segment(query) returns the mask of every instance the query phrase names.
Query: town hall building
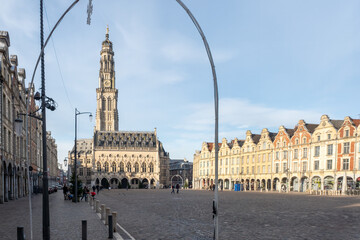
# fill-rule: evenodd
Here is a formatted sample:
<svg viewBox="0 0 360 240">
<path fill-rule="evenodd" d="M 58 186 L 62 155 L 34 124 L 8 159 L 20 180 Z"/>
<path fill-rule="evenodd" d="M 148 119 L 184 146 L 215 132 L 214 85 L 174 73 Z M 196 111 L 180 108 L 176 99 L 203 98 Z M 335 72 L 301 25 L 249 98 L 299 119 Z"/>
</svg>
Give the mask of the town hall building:
<svg viewBox="0 0 360 240">
<path fill-rule="evenodd" d="M 94 131 L 93 139 L 81 139 L 77 141 L 78 166 L 78 175 L 80 180 L 88 186 L 99 185 L 104 187 L 119 188 L 158 188 L 169 184 L 169 154 L 164 149 L 162 143 L 158 140 L 156 128 L 152 131 L 119 131 L 119 121 L 117 105 L 118 99 L 118 90 L 115 86 L 114 54 L 112 42 L 109 39 L 109 30 L 107 27 L 106 37 L 102 44 L 99 77 L 99 86 L 96 90 L 97 105 L 96 116 L 96 123 Z M 73 169 L 74 157 L 74 148 L 68 156 L 72 164 L 69 168 Z"/>
</svg>

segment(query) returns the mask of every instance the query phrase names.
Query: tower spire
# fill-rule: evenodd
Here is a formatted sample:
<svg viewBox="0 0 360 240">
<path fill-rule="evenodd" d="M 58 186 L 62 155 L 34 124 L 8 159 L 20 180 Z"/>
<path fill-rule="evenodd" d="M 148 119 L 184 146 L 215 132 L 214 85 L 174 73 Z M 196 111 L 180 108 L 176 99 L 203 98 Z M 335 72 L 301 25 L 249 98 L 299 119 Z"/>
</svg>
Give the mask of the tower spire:
<svg viewBox="0 0 360 240">
<path fill-rule="evenodd" d="M 106 32 L 106 39 L 109 39 L 109 25 L 107 25 Z"/>
</svg>

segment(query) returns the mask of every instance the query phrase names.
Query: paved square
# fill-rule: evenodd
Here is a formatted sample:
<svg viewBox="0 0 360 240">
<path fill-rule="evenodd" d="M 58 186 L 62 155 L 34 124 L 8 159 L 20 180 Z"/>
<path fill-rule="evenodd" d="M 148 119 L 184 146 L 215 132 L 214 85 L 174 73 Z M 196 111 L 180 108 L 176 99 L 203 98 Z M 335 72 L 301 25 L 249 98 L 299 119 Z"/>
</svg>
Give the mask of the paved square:
<svg viewBox="0 0 360 240">
<path fill-rule="evenodd" d="M 335 197 L 313 196 L 302 194 L 259 193 L 253 192 L 225 192 L 219 192 L 219 233 L 220 239 L 345 239 L 360 239 L 360 197 Z M 213 196 L 213 192 L 207 191 L 183 190 L 178 194 L 170 194 L 170 190 L 102 190 L 97 197 L 100 202 L 118 213 L 118 221 L 136 240 L 145 239 L 212 239 L 213 229 L 213 223 L 211 210 Z"/>
</svg>

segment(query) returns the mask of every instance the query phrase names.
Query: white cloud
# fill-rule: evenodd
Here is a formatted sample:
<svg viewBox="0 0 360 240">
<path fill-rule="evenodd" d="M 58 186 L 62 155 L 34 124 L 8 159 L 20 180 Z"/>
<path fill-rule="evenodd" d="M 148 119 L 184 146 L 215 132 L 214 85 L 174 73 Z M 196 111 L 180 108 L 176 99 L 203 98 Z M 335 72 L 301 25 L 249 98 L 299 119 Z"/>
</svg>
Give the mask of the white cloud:
<svg viewBox="0 0 360 240">
<path fill-rule="evenodd" d="M 276 128 L 282 125 L 291 128 L 293 128 L 301 118 L 308 122 L 319 122 L 320 116 L 323 114 L 310 110 L 306 111 L 302 110 L 297 110 L 283 109 L 268 107 L 252 103 L 246 100 L 234 98 L 225 98 L 220 100 L 219 111 L 219 127 L 220 131 L 227 135 L 232 132 L 234 132 L 233 138 L 237 134 L 241 133 L 246 128 L 260 129 L 265 128 Z M 186 131 L 211 131 L 214 127 L 214 110 L 213 103 L 204 103 L 190 106 L 189 109 L 189 114 L 183 119 L 182 123 L 177 124 L 176 129 L 182 129 Z"/>
</svg>

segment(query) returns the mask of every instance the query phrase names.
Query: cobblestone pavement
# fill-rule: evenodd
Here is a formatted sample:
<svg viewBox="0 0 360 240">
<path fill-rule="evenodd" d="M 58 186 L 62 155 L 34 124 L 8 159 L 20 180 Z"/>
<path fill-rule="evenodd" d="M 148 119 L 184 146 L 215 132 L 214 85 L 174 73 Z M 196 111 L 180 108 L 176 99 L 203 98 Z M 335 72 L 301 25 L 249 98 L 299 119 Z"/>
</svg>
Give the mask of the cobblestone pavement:
<svg viewBox="0 0 360 240">
<path fill-rule="evenodd" d="M 64 201 L 62 191 L 57 192 L 49 195 L 50 205 L 50 223 L 51 239 L 56 240 L 81 239 L 81 220 L 87 220 L 88 239 L 108 239 L 108 230 L 98 217 L 86 202 L 74 203 L 70 201 Z M 0 205 L 0 218 L 1 222 L 0 227 L 0 240 L 12 240 L 16 239 L 16 233 L 18 225 L 24 227 L 26 239 L 30 239 L 29 207 L 28 196 L 14 201 L 10 201 Z M 32 196 L 33 224 L 33 239 L 35 240 L 42 239 L 42 194 Z"/>
<path fill-rule="evenodd" d="M 219 192 L 219 238 L 225 240 L 236 239 L 349 239 L 360 239 L 360 197 L 328 196 L 319 196 L 288 193 L 231 192 Z M 213 230 L 212 207 L 213 192 L 207 191 L 184 190 L 177 194 L 170 194 L 170 190 L 131 190 L 102 190 L 97 197 L 100 202 L 118 213 L 118 221 L 136 240 L 145 239 L 195 239 L 199 240 L 206 239 L 212 239 Z"/>
</svg>

